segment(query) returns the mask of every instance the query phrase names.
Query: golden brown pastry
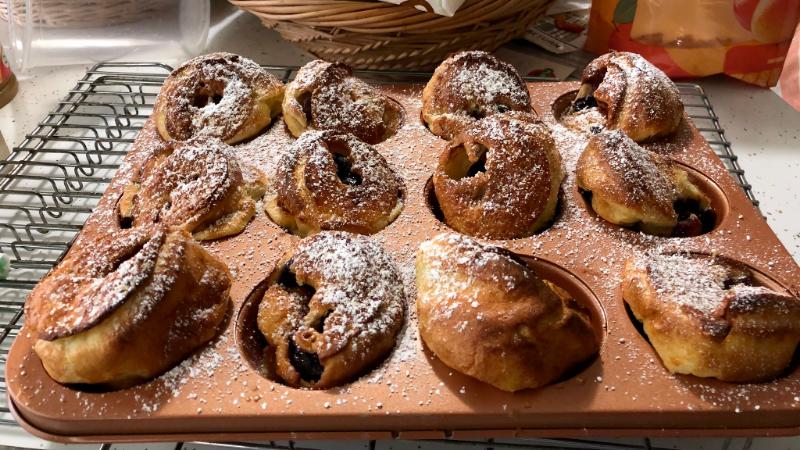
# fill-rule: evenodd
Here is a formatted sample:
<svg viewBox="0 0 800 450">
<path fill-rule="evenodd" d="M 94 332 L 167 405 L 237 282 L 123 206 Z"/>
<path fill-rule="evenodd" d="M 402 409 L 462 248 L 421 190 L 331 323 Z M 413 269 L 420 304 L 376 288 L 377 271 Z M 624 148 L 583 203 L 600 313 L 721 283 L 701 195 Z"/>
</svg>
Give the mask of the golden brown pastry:
<svg viewBox="0 0 800 450">
<path fill-rule="evenodd" d="M 513 111 L 534 113 L 531 105 L 529 92 L 526 85 L 513 66 L 496 58 L 487 52 L 479 51 L 463 51 L 450 56 L 438 66 L 423 92 L 422 119 L 427 125 L 431 132 L 445 139 L 451 139 L 480 119 L 498 113 Z"/>
<path fill-rule="evenodd" d="M 287 253 L 269 278 L 269 286 L 259 306 L 256 325 L 269 343 L 265 349 L 267 371 L 289 386 L 323 389 L 346 383 L 380 362 L 394 347 L 396 336 L 402 325 L 404 313 L 404 293 L 401 279 L 390 255 L 376 242 L 364 236 L 343 232 L 322 232 L 301 241 L 295 249 Z"/>
<path fill-rule="evenodd" d="M 322 230 L 341 230 L 364 234 L 376 233 L 393 221 L 403 208 L 405 192 L 403 181 L 374 148 L 352 136 L 330 131 L 308 131 L 291 145 L 279 161 L 275 174 L 271 177 L 264 203 L 268 215 L 274 222 L 295 234 L 303 236 Z"/>
<path fill-rule="evenodd" d="M 622 284 L 623 296 L 637 320 L 642 323 L 650 342 L 665 366 L 672 373 L 690 374 L 702 377 L 712 377 L 731 382 L 754 382 L 770 380 L 782 374 L 790 364 L 800 339 L 800 299 L 755 284 L 753 274 L 746 266 L 726 258 L 695 254 L 665 254 L 652 252 L 629 259 L 625 265 Z"/>
<path fill-rule="evenodd" d="M 573 103 L 560 119 L 563 124 L 577 131 L 585 131 L 604 129 L 622 131 L 638 143 L 655 138 L 669 135 L 676 131 L 683 117 L 684 107 L 677 87 L 665 74 L 638 54 L 623 52 L 611 52 L 596 58 L 587 66 L 582 75 L 580 88 Z"/>
<path fill-rule="evenodd" d="M 256 202 L 265 194 L 266 178 L 259 170 L 240 163 L 234 156 L 231 148 L 216 138 L 200 137 L 164 147 L 163 151 L 151 157 L 131 176 L 117 205 L 120 220 L 124 227 L 133 227 L 151 223 L 161 223 L 167 226 L 185 228 L 195 239 L 202 240 L 214 239 L 240 233 L 255 214 Z"/>
<path fill-rule="evenodd" d="M 563 176 L 560 156 L 547 127 L 529 114 L 515 112 L 491 116 L 476 123 L 462 132 L 448 144 L 440 156 L 438 166 L 433 176 L 434 192 L 446 224 L 461 233 L 495 239 L 510 239 L 528 236 L 540 230 L 551 222 L 556 211 L 560 186 Z"/>
<path fill-rule="evenodd" d="M 376 144 L 390 138 L 401 125 L 403 117 L 402 107 L 395 102 L 368 84 L 353 76 L 350 68 L 344 64 L 316 60 L 308 63 L 299 70 L 294 80 L 288 84 L 283 103 L 284 120 L 293 136 L 298 137 L 307 130 L 333 130 L 343 133 L 349 133 L 370 144 Z"/>
<path fill-rule="evenodd" d="M 270 124 L 273 118 L 280 114 L 284 91 L 284 86 L 278 79 L 249 59 L 230 53 L 213 53 L 194 58 L 175 69 L 165 81 L 154 106 L 153 117 L 162 139 L 183 141 L 200 134 L 218 138 L 229 144 L 234 144 L 255 136 Z"/>
<path fill-rule="evenodd" d="M 598 352 L 598 340 L 587 313 L 580 308 L 565 292 L 543 280 L 516 255 L 502 248 L 483 244 L 469 237 L 453 234 L 442 234 L 420 245 L 416 260 L 417 302 L 420 336 L 431 351 L 447 366 L 506 391 L 540 387 L 558 380 L 568 372 Z"/>
<path fill-rule="evenodd" d="M 602 218 L 617 225 L 639 229 L 649 234 L 680 237 L 695 236 L 711 230 L 714 226 L 716 217 L 709 200 L 689 178 L 687 173 L 670 160 L 644 149 L 620 131 L 604 131 L 592 136 L 577 163 L 576 180 L 578 187 L 586 198 L 590 198 L 592 209 Z"/>
<path fill-rule="evenodd" d="M 34 333 L 36 339 L 33 347 L 48 374 L 59 383 L 101 384 L 119 389 L 151 378 L 167 370 L 215 336 L 228 310 L 230 277 L 226 267 L 191 239 L 185 231 L 169 231 L 162 225 L 151 225 L 128 229 L 117 228 L 113 212 L 109 209 L 93 216 L 62 262 L 41 281 L 31 293 L 26 303 L 26 328 Z"/>
</svg>

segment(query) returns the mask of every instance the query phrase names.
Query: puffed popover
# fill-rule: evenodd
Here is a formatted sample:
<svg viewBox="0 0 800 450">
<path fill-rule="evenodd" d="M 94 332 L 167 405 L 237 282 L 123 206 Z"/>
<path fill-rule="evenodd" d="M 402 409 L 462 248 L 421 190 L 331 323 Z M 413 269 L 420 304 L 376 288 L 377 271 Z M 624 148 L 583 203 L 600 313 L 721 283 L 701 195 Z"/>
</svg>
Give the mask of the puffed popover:
<svg viewBox="0 0 800 450">
<path fill-rule="evenodd" d="M 219 52 L 196 57 L 176 68 L 166 79 L 154 105 L 153 118 L 163 140 L 183 141 L 200 134 L 220 139 L 229 144 L 235 144 L 255 136 L 268 126 L 280 112 L 284 93 L 284 85 L 275 77 L 252 60 L 231 53 Z"/>
<path fill-rule="evenodd" d="M 556 213 L 561 182 L 564 176 L 558 151 L 547 127 L 529 114 L 513 112 L 490 116 L 467 128 L 448 144 L 440 155 L 438 165 L 433 175 L 434 193 L 445 223 L 457 231 L 474 236 L 496 239 L 509 239 L 525 237 L 535 233 L 549 224 Z"/>
<path fill-rule="evenodd" d="M 257 325 L 268 344 L 264 350 L 266 371 L 288 386 L 325 389 L 350 381 L 382 360 L 393 348 L 404 317 L 404 289 L 399 273 L 391 257 L 380 244 L 368 237 L 345 232 L 322 232 L 303 240 L 283 257 L 269 279 L 269 285 L 258 308 Z"/>
<path fill-rule="evenodd" d="M 164 225 L 146 225 L 129 229 L 119 229 L 112 209 L 92 217 L 62 262 L 33 289 L 26 303 L 26 327 L 36 335 L 33 348 L 51 378 L 64 384 L 99 384 L 114 388 L 126 387 L 152 378 L 169 369 L 216 335 L 229 307 L 230 273 L 225 265 L 205 250 L 183 230 L 168 231 Z"/>
<path fill-rule="evenodd" d="M 399 215 L 404 205 L 405 189 L 402 179 L 397 175 L 380 153 L 371 146 L 350 135 L 329 130 L 325 131 L 308 131 L 293 143 L 279 161 L 276 171 L 268 184 L 264 202 L 266 212 L 275 223 L 300 236 L 305 236 L 321 230 L 340 230 L 363 234 L 373 234 L 386 227 Z"/>
<path fill-rule="evenodd" d="M 610 52 L 595 59 L 586 67 L 582 75 L 580 88 L 570 108 L 562 114 L 560 121 L 566 126 L 576 131 L 585 132 L 602 129 L 621 131 L 637 142 L 641 142 L 672 134 L 676 131 L 682 120 L 684 108 L 678 88 L 662 71 L 638 54 L 626 52 Z"/>
<path fill-rule="evenodd" d="M 447 140 L 452 139 L 480 119 L 499 113 L 517 111 L 535 114 L 530 102 L 530 95 L 526 85 L 513 66 L 484 51 L 462 51 L 454 54 L 446 59 L 436 68 L 432 77 L 423 89 L 421 117 L 432 133 Z"/>
<path fill-rule="evenodd" d="M 649 252 L 629 259 L 623 268 L 622 295 L 637 320 L 641 322 L 649 340 L 669 372 L 716 378 L 724 381 L 745 383 L 771 380 L 785 372 L 795 354 L 800 338 L 800 299 L 789 294 L 778 292 L 758 284 L 754 274 L 746 265 L 723 257 L 695 254 Z"/>
<path fill-rule="evenodd" d="M 621 131 L 604 131 L 590 137 L 585 149 L 579 158 L 576 169 L 576 184 L 585 197 L 589 198 L 592 209 L 602 218 L 614 224 L 638 229 L 649 234 L 664 236 L 684 237 L 695 236 L 711 230 L 716 223 L 716 215 L 710 205 L 710 200 L 689 177 L 688 173 L 671 160 L 642 148 Z"/>
<path fill-rule="evenodd" d="M 316 60 L 308 63 L 299 70 L 294 80 L 287 85 L 283 103 L 284 120 L 291 134 L 296 137 L 309 130 L 333 130 L 354 135 L 361 140 L 370 144 L 376 144 L 385 140 L 392 136 L 402 124 L 403 110 L 398 104 L 375 88 L 353 76 L 351 68 L 344 64 Z"/>
<path fill-rule="evenodd" d="M 517 256 L 502 248 L 483 244 L 464 235 L 442 234 L 420 245 L 416 258 L 417 304 L 420 336 L 431 351 L 447 366 L 508 392 L 543 386 L 554 382 L 598 352 L 599 344 L 588 314 L 563 290 L 542 279 Z"/>
</svg>

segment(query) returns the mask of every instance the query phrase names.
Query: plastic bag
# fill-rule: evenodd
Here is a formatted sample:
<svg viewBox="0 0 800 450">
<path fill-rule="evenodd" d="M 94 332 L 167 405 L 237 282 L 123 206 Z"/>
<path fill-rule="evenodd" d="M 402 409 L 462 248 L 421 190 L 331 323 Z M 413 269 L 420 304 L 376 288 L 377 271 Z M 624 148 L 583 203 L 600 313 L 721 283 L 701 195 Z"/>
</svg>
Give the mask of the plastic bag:
<svg viewBox="0 0 800 450">
<path fill-rule="evenodd" d="M 781 96 L 793 107 L 800 112 L 800 26 L 798 26 L 793 40 L 787 56 L 783 71 L 780 78 Z"/>
<path fill-rule="evenodd" d="M 676 78 L 702 76 L 723 73 L 750 83 L 762 86 L 774 86 L 778 81 L 785 58 L 800 17 L 800 0 L 593 0 L 586 50 L 596 53 L 604 53 L 610 49 L 631 51 L 641 54 L 671 76 Z"/>
</svg>

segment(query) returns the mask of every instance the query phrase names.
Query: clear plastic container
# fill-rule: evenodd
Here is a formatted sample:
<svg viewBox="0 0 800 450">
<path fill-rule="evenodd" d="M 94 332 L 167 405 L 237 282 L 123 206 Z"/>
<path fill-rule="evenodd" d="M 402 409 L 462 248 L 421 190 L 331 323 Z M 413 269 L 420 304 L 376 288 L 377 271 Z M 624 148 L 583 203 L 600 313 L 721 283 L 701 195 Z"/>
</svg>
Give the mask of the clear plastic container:
<svg viewBox="0 0 800 450">
<path fill-rule="evenodd" d="M 5 28 L 3 41 L 11 68 L 21 76 L 34 67 L 89 63 L 123 58 L 130 61 L 158 60 L 165 54 L 170 54 L 181 60 L 200 53 L 205 49 L 209 27 L 209 0 L 80 0 L 74 1 L 52 0 L 0 0 L 0 26 Z"/>
</svg>

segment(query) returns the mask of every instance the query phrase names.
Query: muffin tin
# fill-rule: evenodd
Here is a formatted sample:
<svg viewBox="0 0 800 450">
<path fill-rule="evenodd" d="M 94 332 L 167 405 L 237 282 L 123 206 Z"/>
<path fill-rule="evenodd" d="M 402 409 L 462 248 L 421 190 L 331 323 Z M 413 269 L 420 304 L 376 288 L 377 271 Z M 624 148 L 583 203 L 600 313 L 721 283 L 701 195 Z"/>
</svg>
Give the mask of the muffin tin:
<svg viewBox="0 0 800 450">
<path fill-rule="evenodd" d="M 508 394 L 448 369 L 424 348 L 418 337 L 414 308 L 414 254 L 419 243 L 449 229 L 432 212 L 428 182 L 445 142 L 430 133 L 419 120 L 422 85 L 400 84 L 378 86 L 405 108 L 405 123 L 394 136 L 375 146 L 406 182 L 406 205 L 398 218 L 375 236 L 395 257 L 408 291 L 407 321 L 395 349 L 384 363 L 351 384 L 323 391 L 296 390 L 263 377 L 258 370 L 258 342 L 254 337 L 252 306 L 278 259 L 298 238 L 275 226 L 261 210 L 242 234 L 203 245 L 226 261 L 234 275 L 231 315 L 219 337 L 201 351 L 157 379 L 126 390 L 103 392 L 96 389 L 60 386 L 49 378 L 31 348 L 32 339 L 24 327 L 9 352 L 6 374 L 7 389 L 18 421 L 33 434 L 58 441 L 147 441 L 183 439 L 424 438 L 489 436 L 688 435 L 771 435 L 800 433 L 800 374 L 795 363 L 784 377 L 769 383 L 742 385 L 669 374 L 627 313 L 618 287 L 623 263 L 634 252 L 655 247 L 724 255 L 749 264 L 763 283 L 799 294 L 800 269 L 688 119 L 672 138 L 644 145 L 685 165 L 711 200 L 718 218 L 714 230 L 694 238 L 665 238 L 650 236 L 608 224 L 594 214 L 575 187 L 573 170 L 585 139 L 558 125 L 553 112 L 564 105 L 556 100 L 578 87 L 576 83 L 530 83 L 534 109 L 551 125 L 567 171 L 556 220 L 549 228 L 529 238 L 492 242 L 521 254 L 541 275 L 559 284 L 589 308 L 602 345 L 598 356 L 579 371 L 548 387 Z M 280 120 L 259 137 L 236 148 L 244 158 L 271 171 L 282 148 L 292 140 Z"/>
</svg>

